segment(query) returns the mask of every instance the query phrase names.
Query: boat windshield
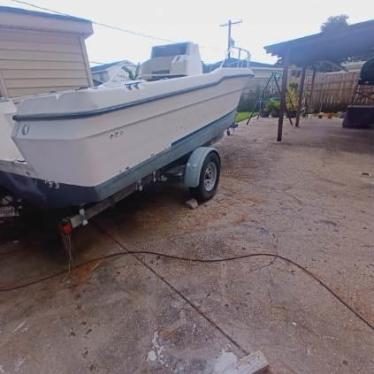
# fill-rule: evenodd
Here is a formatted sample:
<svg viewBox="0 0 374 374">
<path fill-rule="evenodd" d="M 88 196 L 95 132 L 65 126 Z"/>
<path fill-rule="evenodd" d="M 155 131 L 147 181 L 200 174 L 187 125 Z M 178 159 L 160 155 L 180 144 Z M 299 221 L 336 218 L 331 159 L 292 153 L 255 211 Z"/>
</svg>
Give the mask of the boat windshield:
<svg viewBox="0 0 374 374">
<path fill-rule="evenodd" d="M 172 56 L 183 55 L 187 54 L 187 43 L 181 43 L 177 44 L 168 45 L 160 46 L 156 46 L 152 48 L 152 53 L 151 57 L 153 58 L 160 57 L 167 57 Z"/>
</svg>

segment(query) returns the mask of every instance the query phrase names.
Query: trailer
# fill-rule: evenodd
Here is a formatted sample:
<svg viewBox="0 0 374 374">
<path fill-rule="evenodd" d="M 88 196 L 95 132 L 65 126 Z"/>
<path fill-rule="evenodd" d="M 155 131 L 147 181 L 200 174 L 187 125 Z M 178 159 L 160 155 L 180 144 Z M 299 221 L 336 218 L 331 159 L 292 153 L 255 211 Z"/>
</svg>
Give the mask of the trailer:
<svg viewBox="0 0 374 374">
<path fill-rule="evenodd" d="M 71 234 L 78 227 L 87 225 L 90 219 L 137 191 L 142 191 L 145 185 L 173 180 L 182 180 L 185 186 L 197 200 L 205 202 L 215 195 L 219 181 L 221 163 L 218 151 L 210 146 L 236 127 L 235 120 L 236 108 L 246 81 L 254 76 L 249 64 L 249 52 L 236 47 L 240 59 L 226 67 L 224 60 L 219 68 L 206 74 L 202 73 L 200 60 L 196 54 L 197 46 L 189 43 L 159 47 L 144 66 L 143 72 L 146 76 L 148 66 L 157 79 L 132 81 L 123 86 L 76 90 L 30 97 L 20 101 L 16 107 L 5 108 L 0 119 L 4 122 L 0 127 L 5 133 L 3 142 L 9 149 L 0 156 L 0 186 L 4 187 L 3 199 L 6 203 L 1 207 L 3 215 L 15 216 L 23 213 L 26 205 L 36 206 L 56 218 L 58 228 L 65 241 L 69 242 Z M 188 67 L 190 52 L 194 57 L 198 71 L 182 70 Z M 183 58 L 171 58 L 176 49 L 182 51 Z M 158 71 L 167 68 L 174 71 L 160 77 Z M 168 54 L 166 59 L 160 59 L 156 55 L 161 51 Z M 242 61 L 240 55 L 245 52 L 248 58 Z M 179 60 L 177 68 L 173 70 L 174 62 Z"/>
<path fill-rule="evenodd" d="M 220 177 L 221 163 L 221 159 L 217 149 L 209 145 L 195 148 L 192 153 L 188 154 L 160 169 L 154 170 L 148 175 L 126 186 L 122 190 L 99 202 L 72 208 L 68 210 L 70 214 L 66 214 L 67 210 L 58 210 L 48 211 L 47 213 L 53 216 L 56 227 L 61 236 L 64 249 L 69 259 L 72 258 L 71 236 L 74 230 L 82 226 L 87 225 L 92 218 L 118 203 L 133 193 L 142 191 L 146 185 L 159 183 L 176 182 L 174 181 L 182 182 L 185 188 L 189 189 L 192 196 L 199 202 L 205 202 L 213 198 L 217 191 Z M 25 208 L 25 204 L 19 199 L 12 197 L 7 191 L 3 190 L 0 193 L 0 219 L 11 219 L 21 216 Z M 230 135 L 230 128 L 226 131 Z"/>
</svg>

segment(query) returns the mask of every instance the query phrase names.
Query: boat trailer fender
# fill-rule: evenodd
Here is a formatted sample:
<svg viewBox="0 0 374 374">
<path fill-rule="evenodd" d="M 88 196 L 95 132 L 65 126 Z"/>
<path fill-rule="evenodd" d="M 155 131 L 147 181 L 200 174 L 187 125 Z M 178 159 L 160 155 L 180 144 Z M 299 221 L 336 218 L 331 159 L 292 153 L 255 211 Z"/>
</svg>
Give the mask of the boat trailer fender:
<svg viewBox="0 0 374 374">
<path fill-rule="evenodd" d="M 190 188 L 194 188 L 199 185 L 201 170 L 203 166 L 205 160 L 208 155 L 214 151 L 220 159 L 218 151 L 212 147 L 200 147 L 195 149 L 190 156 L 186 165 L 184 177 L 184 183 L 186 187 Z"/>
</svg>

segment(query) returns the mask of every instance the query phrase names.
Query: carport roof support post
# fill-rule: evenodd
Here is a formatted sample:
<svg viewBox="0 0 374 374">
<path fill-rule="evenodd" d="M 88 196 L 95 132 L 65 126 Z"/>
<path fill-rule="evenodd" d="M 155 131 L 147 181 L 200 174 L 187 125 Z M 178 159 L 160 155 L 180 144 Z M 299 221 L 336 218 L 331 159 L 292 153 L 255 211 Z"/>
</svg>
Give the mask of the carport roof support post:
<svg viewBox="0 0 374 374">
<path fill-rule="evenodd" d="M 282 139 L 284 116 L 284 115 L 287 110 L 286 105 L 286 96 L 287 92 L 288 76 L 289 64 L 290 50 L 288 50 L 283 57 L 283 64 L 282 83 L 281 92 L 280 109 L 280 113 L 278 123 L 278 131 L 277 140 L 279 143 Z"/>
</svg>

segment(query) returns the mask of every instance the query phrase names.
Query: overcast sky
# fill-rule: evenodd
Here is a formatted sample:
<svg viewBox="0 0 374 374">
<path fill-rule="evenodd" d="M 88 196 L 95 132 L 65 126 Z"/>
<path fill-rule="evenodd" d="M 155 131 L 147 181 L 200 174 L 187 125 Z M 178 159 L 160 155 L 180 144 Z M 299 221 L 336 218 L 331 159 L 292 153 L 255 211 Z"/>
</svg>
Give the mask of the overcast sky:
<svg viewBox="0 0 374 374">
<path fill-rule="evenodd" d="M 110 0 L 29 0 L 29 2 L 58 11 L 112 25 L 176 41 L 193 41 L 199 43 L 203 60 L 211 62 L 222 58 L 226 43 L 226 30 L 218 26 L 230 18 L 243 20 L 243 24 L 233 27 L 233 37 L 238 45 L 251 51 L 253 60 L 263 62 L 274 62 L 273 58 L 265 53 L 263 46 L 269 44 L 318 32 L 322 22 L 332 15 L 348 14 L 350 24 L 367 20 L 374 17 L 374 0 L 310 0 L 306 1 L 282 0 L 251 1 L 247 0 L 188 0 L 184 1 L 168 0 L 147 1 L 143 0 L 128 1 Z M 161 42 L 123 33 L 94 25 L 94 34 L 86 40 L 90 61 L 103 62 L 126 59 L 136 62 L 145 60 L 149 55 L 151 46 Z M 1 5 L 33 9 L 24 5 L 20 5 L 8 0 L 0 0 Z"/>
</svg>

